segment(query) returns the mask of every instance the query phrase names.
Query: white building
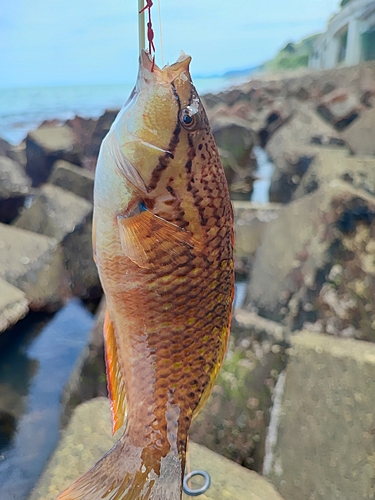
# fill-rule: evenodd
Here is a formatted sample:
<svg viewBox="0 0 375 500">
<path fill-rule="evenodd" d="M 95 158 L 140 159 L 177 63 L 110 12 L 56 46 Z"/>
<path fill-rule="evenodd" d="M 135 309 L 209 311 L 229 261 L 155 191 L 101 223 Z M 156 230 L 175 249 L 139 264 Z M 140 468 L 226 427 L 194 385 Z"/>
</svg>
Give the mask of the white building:
<svg viewBox="0 0 375 500">
<path fill-rule="evenodd" d="M 315 44 L 313 53 L 310 57 L 309 63 L 309 67 L 319 69 L 333 68 L 340 66 L 350 66 L 355 65 L 363 61 L 375 60 L 375 0 L 343 0 L 341 10 L 329 20 L 326 32 L 319 36 Z"/>
</svg>

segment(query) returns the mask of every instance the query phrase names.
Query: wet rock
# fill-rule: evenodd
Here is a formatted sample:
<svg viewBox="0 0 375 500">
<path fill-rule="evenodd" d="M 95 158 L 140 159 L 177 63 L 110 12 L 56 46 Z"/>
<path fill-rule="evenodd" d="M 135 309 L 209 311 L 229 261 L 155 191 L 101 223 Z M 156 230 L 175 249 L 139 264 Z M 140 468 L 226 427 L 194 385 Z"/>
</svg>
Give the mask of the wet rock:
<svg viewBox="0 0 375 500">
<path fill-rule="evenodd" d="M 375 389 L 375 346 L 359 341 L 329 338 L 325 335 L 304 332 L 293 337 L 286 374 L 279 379 L 269 433 L 267 454 L 264 472 L 283 496 L 289 500 L 311 499 L 322 500 L 337 498 L 344 500 L 375 498 L 375 476 L 374 459 L 375 455 L 373 397 Z"/>
<path fill-rule="evenodd" d="M 253 149 L 255 142 L 255 135 L 245 122 L 238 119 L 230 118 L 226 119 L 222 118 L 217 120 L 213 124 L 213 132 L 217 146 L 218 146 L 229 187 L 231 198 L 236 199 L 249 200 L 255 178 L 253 174 L 257 166 L 256 159 L 253 153 Z"/>
<path fill-rule="evenodd" d="M 343 133 L 343 138 L 348 144 L 352 152 L 357 155 L 375 155 L 375 107 L 362 112 L 360 118 L 347 128 Z"/>
<path fill-rule="evenodd" d="M 0 224 L 0 277 L 24 292 L 28 301 L 30 309 L 37 310 L 45 308 L 54 309 L 63 301 L 68 291 L 66 283 L 64 279 L 63 260 L 62 254 L 55 239 L 11 226 Z"/>
<path fill-rule="evenodd" d="M 73 482 L 79 476 L 85 472 L 99 459 L 106 453 L 118 438 L 118 434 L 112 436 L 108 401 L 102 398 L 98 398 L 82 405 L 77 408 L 70 423 L 63 436 L 46 470 L 39 481 L 29 500 L 55 500 L 56 496 Z M 244 500 L 282 500 L 280 496 L 266 480 L 257 474 L 239 466 L 196 444 L 190 443 L 190 450 L 191 464 L 194 469 L 202 468 L 210 474 L 212 485 L 206 493 L 199 497 L 203 500 L 219 500 L 223 499 Z M 183 499 L 186 500 L 190 497 L 183 495 Z"/>
<path fill-rule="evenodd" d="M 69 277 L 71 290 L 74 295 L 84 298 L 101 295 L 97 269 L 92 256 L 92 204 L 86 200 L 76 195 L 51 184 L 46 184 L 41 188 L 40 193 L 31 206 L 23 212 L 13 224 L 17 227 L 26 228 L 41 234 L 55 238 L 62 245 L 66 270 Z"/>
<path fill-rule="evenodd" d="M 362 109 L 362 107 L 356 95 L 349 93 L 346 89 L 337 89 L 325 95 L 317 106 L 317 110 L 323 117 L 334 125 L 337 130 L 342 130 L 352 123 L 353 121 L 357 119 Z"/>
<path fill-rule="evenodd" d="M 80 164 L 79 152 L 75 146 L 73 130 L 66 125 L 46 124 L 29 133 L 26 139 L 26 155 L 27 159 L 26 172 L 32 180 L 32 186 L 38 186 L 47 180 L 51 172 L 53 163 L 60 159 L 66 160 L 78 165 Z"/>
<path fill-rule="evenodd" d="M 225 360 L 212 394 L 205 407 L 193 422 L 190 434 L 191 439 L 241 464 L 258 471 L 262 470 L 264 454 L 266 431 L 269 421 L 269 413 L 274 385 L 278 375 L 285 366 L 284 350 L 286 345 L 286 329 L 275 323 L 237 309 L 231 331 L 231 338 Z"/>
<path fill-rule="evenodd" d="M 53 184 L 59 187 L 75 194 L 92 202 L 93 200 L 94 174 L 86 170 L 62 160 L 56 162 L 53 166 L 52 174 L 49 179 L 49 183 Z"/>
<path fill-rule="evenodd" d="M 18 214 L 25 201 L 26 196 L 30 191 L 30 181 L 24 172 L 21 166 L 6 156 L 0 156 L 0 222 L 6 223 L 10 223 Z"/>
<path fill-rule="evenodd" d="M 291 119 L 275 132 L 267 144 L 266 150 L 276 167 L 272 178 L 270 189 L 270 201 L 275 202 L 288 203 L 292 198 L 293 194 L 301 180 L 307 171 L 314 157 L 319 149 L 318 146 L 325 146 L 329 147 L 333 145 L 344 147 L 345 145 L 338 132 L 326 123 L 306 105 L 299 104 Z"/>
<path fill-rule="evenodd" d="M 16 323 L 26 315 L 28 311 L 28 302 L 26 298 L 25 293 L 0 278 L 0 333 Z"/>
<path fill-rule="evenodd" d="M 367 156 L 356 157 L 348 155 L 346 151 L 341 149 L 322 149 L 315 157 L 306 174 L 302 179 L 294 194 L 293 198 L 295 199 L 314 191 L 324 184 L 330 183 L 333 179 L 340 179 L 350 183 L 355 187 L 363 189 L 373 195 L 375 195 L 375 157 Z"/>
<path fill-rule="evenodd" d="M 333 181 L 313 193 L 296 200 L 279 211 L 277 220 L 267 224 L 255 258 L 249 286 L 247 308 L 254 308 L 262 316 L 287 325 L 291 330 L 300 329 L 306 324 L 313 324 L 315 329 L 338 335 L 374 339 L 372 329 L 375 306 L 374 302 L 375 284 L 373 266 L 373 248 L 372 241 L 375 236 L 375 198 L 345 182 Z"/>
</svg>

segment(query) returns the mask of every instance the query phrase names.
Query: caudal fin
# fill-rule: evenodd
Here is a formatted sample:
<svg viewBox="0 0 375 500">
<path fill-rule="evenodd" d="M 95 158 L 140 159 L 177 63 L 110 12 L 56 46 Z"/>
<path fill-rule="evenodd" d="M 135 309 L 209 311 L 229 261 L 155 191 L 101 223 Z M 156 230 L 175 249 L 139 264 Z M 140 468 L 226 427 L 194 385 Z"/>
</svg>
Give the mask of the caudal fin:
<svg viewBox="0 0 375 500">
<path fill-rule="evenodd" d="M 182 462 L 179 457 L 171 453 L 161 459 L 157 473 L 151 465 L 146 465 L 142 457 L 143 449 L 129 445 L 123 437 L 97 464 L 60 495 L 57 500 L 180 500 L 182 496 Z"/>
</svg>

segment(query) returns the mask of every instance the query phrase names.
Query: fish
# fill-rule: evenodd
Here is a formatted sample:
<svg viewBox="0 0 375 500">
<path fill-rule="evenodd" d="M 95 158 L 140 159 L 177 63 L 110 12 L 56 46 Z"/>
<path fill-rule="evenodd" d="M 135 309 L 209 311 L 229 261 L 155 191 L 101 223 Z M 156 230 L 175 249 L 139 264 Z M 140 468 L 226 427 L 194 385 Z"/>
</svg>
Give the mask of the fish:
<svg viewBox="0 0 375 500">
<path fill-rule="evenodd" d="M 189 429 L 192 421 L 206 402 L 215 383 L 228 343 L 234 287 L 233 242 L 233 213 L 226 178 L 203 104 L 193 84 L 189 69 L 191 57 L 182 53 L 175 63 L 159 68 L 147 51 L 141 51 L 137 83 L 101 145 L 95 176 L 93 228 L 93 252 L 106 298 L 104 329 L 107 377 L 114 433 L 126 423 L 123 435 L 111 450 L 90 470 L 59 496 L 58 500 L 134 499 L 181 500 Z"/>
</svg>

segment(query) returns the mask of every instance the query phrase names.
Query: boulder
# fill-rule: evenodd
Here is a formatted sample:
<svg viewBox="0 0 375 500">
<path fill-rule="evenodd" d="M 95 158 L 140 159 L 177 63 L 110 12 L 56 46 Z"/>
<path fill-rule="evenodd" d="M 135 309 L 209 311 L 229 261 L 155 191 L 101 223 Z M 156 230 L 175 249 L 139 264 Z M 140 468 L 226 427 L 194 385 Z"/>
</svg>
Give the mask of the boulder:
<svg viewBox="0 0 375 500">
<path fill-rule="evenodd" d="M 24 172 L 21 166 L 6 156 L 0 156 L 0 222 L 6 223 L 10 223 L 18 214 L 25 201 L 26 197 L 30 191 L 30 181 Z"/>
<path fill-rule="evenodd" d="M 0 224 L 0 277 L 25 293 L 30 309 L 34 310 L 47 309 L 53 310 L 60 305 L 67 295 L 68 289 L 64 274 L 62 254 L 55 239 L 11 226 Z"/>
<path fill-rule="evenodd" d="M 359 155 L 375 155 L 375 107 L 362 112 L 360 118 L 348 127 L 343 133 L 342 137 L 347 142 L 352 153 Z"/>
<path fill-rule="evenodd" d="M 267 144 L 266 151 L 275 164 L 275 170 L 273 174 L 270 189 L 270 201 L 275 202 L 288 203 L 292 198 L 293 194 L 309 167 L 320 146 L 329 147 L 333 146 L 344 147 L 345 143 L 334 129 L 326 123 L 306 104 L 298 104 L 292 117 L 281 127 L 275 132 Z"/>
<path fill-rule="evenodd" d="M 363 189 L 369 193 L 375 196 L 375 156 L 349 156 L 345 150 L 337 149 L 322 149 L 315 157 L 307 172 L 302 179 L 293 196 L 294 199 L 298 198 L 316 190 L 321 186 L 330 182 L 334 179 L 340 179 L 350 183 L 355 187 Z"/>
<path fill-rule="evenodd" d="M 117 115 L 120 110 L 106 110 L 104 114 L 98 119 L 94 129 L 92 133 L 91 139 L 87 147 L 85 156 L 84 161 L 84 165 L 86 169 L 92 172 L 95 171 L 97 159 L 102 141 L 108 132 Z"/>
<path fill-rule="evenodd" d="M 25 293 L 20 290 L 9 283 L 0 278 L 0 333 L 16 323 L 26 315 L 28 311 L 28 302 Z"/>
<path fill-rule="evenodd" d="M 48 182 L 73 193 L 92 202 L 93 200 L 94 177 L 93 173 L 62 160 L 56 162 L 53 166 L 52 172 Z"/>
<path fill-rule="evenodd" d="M 308 324 L 318 331 L 324 331 L 339 336 L 351 336 L 368 340 L 375 340 L 373 326 L 375 319 L 375 274 L 374 270 L 375 236 L 375 198 L 345 182 L 333 181 L 313 193 L 298 199 L 281 209 L 276 220 L 267 224 L 255 257 L 248 292 L 247 308 L 253 309 L 266 318 L 282 322 L 292 330 L 299 329 Z"/>
<path fill-rule="evenodd" d="M 229 186 L 230 194 L 232 199 L 249 200 L 252 190 L 252 186 L 255 178 L 253 174 L 257 166 L 256 159 L 253 153 L 253 148 L 256 140 L 254 132 L 250 129 L 245 121 L 238 118 L 226 118 L 222 117 L 215 120 L 212 124 L 214 137 L 219 150 Z"/>
<path fill-rule="evenodd" d="M 362 106 L 357 96 L 353 93 L 349 93 L 347 89 L 339 88 L 323 96 L 317 106 L 317 110 L 324 118 L 335 126 L 337 130 L 342 130 L 345 128 L 357 119 L 362 109 Z"/>
<path fill-rule="evenodd" d="M 8 152 L 11 150 L 12 146 L 5 140 L 0 137 L 0 156 L 8 156 Z"/>
<path fill-rule="evenodd" d="M 51 184 L 46 184 L 40 189 L 40 193 L 29 208 L 24 211 L 14 223 L 15 226 L 34 231 L 54 238 L 61 243 L 63 250 L 66 270 L 70 280 L 70 285 L 72 293 L 80 297 L 85 298 L 92 296 L 98 297 L 100 293 L 100 285 L 96 266 L 93 260 L 92 251 L 92 204 L 85 199 Z"/>
<path fill-rule="evenodd" d="M 7 154 L 8 157 L 20 165 L 25 169 L 26 163 L 27 163 L 25 142 L 20 143 L 22 144 L 16 145 L 12 145 L 8 151 Z"/>
<path fill-rule="evenodd" d="M 191 439 L 241 464 L 258 471 L 262 470 L 264 456 L 266 432 L 269 422 L 269 413 L 272 403 L 273 388 L 278 375 L 285 368 L 285 359 L 284 355 L 287 333 L 285 328 L 278 324 L 237 309 L 231 331 L 231 338 L 224 363 L 209 400 L 204 408 L 194 421 L 190 433 Z"/>
<path fill-rule="evenodd" d="M 26 140 L 26 155 L 27 159 L 26 172 L 32 180 L 32 186 L 38 186 L 47 180 L 51 172 L 53 163 L 59 159 L 63 159 L 79 165 L 80 163 L 79 152 L 75 144 L 74 135 L 72 129 L 66 125 L 46 124 L 28 134 Z"/>
<path fill-rule="evenodd" d="M 289 500 L 311 499 L 320 500 L 334 499 L 346 500 L 375 498 L 375 472 L 374 461 L 375 451 L 374 428 L 375 346 L 366 342 L 330 338 L 325 335 L 304 332 L 292 337 L 292 347 L 286 373 L 281 376 L 278 381 L 267 442 L 267 451 L 264 472 L 283 496 Z"/>
<path fill-rule="evenodd" d="M 55 500 L 56 496 L 66 488 L 79 476 L 85 472 L 108 451 L 119 437 L 119 433 L 112 437 L 111 431 L 109 402 L 103 398 L 98 398 L 79 406 L 76 410 L 71 421 L 62 438 L 47 468 L 41 477 L 29 500 Z M 192 468 L 205 470 L 211 475 L 211 485 L 207 492 L 199 497 L 203 500 L 283 500 L 280 496 L 266 480 L 257 474 L 242 467 L 194 443 L 190 443 L 190 460 Z M 190 498 L 184 494 L 183 500 Z"/>
</svg>

